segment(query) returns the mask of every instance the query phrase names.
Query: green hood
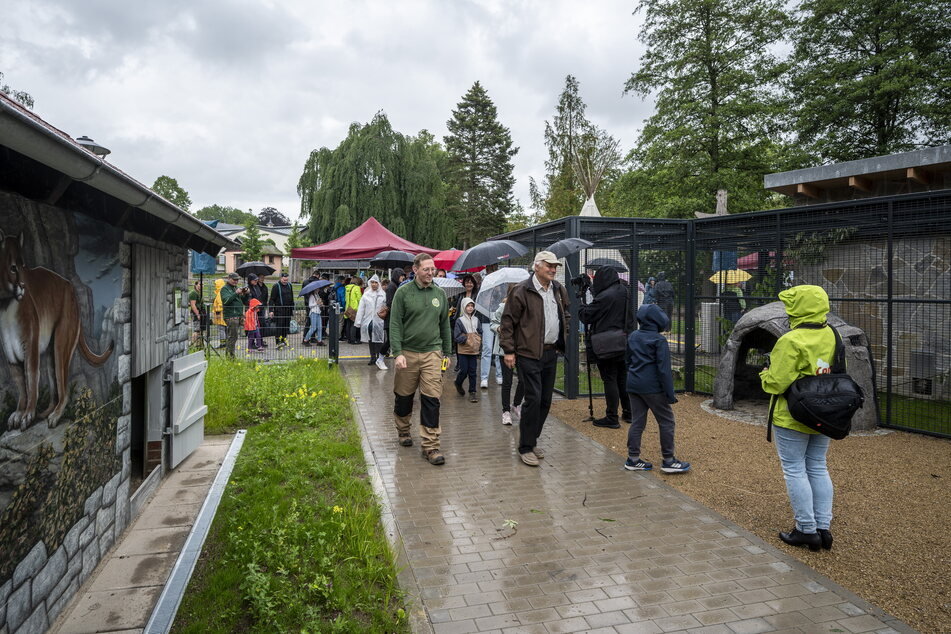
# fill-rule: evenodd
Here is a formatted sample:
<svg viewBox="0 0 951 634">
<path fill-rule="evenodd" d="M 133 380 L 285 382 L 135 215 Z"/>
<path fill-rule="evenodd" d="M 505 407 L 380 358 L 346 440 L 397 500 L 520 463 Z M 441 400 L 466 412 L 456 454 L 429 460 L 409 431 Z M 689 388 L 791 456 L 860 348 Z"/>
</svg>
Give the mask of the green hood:
<svg viewBox="0 0 951 634">
<path fill-rule="evenodd" d="M 830 309 L 828 296 L 824 289 L 818 286 L 810 285 L 800 285 L 780 292 L 778 296 L 783 303 L 789 317 L 790 327 L 795 328 L 804 323 L 825 323 L 827 314 Z"/>
</svg>

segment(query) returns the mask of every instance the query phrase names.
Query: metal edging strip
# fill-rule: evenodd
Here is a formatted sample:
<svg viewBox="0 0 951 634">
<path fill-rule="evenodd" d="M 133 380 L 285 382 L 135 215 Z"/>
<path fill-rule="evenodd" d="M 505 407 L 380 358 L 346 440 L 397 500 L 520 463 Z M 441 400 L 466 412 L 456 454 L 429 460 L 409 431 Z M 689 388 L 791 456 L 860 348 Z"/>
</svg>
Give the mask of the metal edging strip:
<svg viewBox="0 0 951 634">
<path fill-rule="evenodd" d="M 246 435 L 246 430 L 238 430 L 215 478 L 175 564 L 167 580 L 160 596 L 144 629 L 145 634 L 166 634 L 170 631 L 182 599 L 208 533 Z"/>
</svg>

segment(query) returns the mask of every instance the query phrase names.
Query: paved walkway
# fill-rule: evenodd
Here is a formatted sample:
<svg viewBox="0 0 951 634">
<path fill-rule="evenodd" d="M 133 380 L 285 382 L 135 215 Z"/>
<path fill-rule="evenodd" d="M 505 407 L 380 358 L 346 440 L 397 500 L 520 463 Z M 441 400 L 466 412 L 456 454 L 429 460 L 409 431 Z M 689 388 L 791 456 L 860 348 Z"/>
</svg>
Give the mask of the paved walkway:
<svg viewBox="0 0 951 634">
<path fill-rule="evenodd" d="M 517 427 L 500 426 L 499 388 L 493 383 L 477 405 L 457 395 L 448 380 L 442 401 L 444 467 L 433 467 L 420 457 L 416 421 L 413 448 L 399 447 L 392 421 L 392 373 L 354 361 L 342 363 L 385 495 L 391 532 L 403 548 L 398 554 L 407 565 L 400 582 L 409 593 L 416 631 L 535 633 L 576 632 L 647 633 L 681 631 L 738 634 L 762 632 L 910 632 L 908 627 L 649 474 L 626 472 L 617 456 L 553 418 L 549 418 L 539 444 L 547 453 L 539 468 L 530 468 L 517 460 Z M 515 530 L 505 527 L 508 519 L 518 523 Z"/>
<path fill-rule="evenodd" d="M 177 468 L 166 476 L 149 502 L 123 535 L 119 543 L 101 563 L 90 579 L 50 631 L 60 634 L 80 634 L 96 632 L 142 632 L 148 620 L 234 437 L 230 436 L 210 436 Z"/>
</svg>

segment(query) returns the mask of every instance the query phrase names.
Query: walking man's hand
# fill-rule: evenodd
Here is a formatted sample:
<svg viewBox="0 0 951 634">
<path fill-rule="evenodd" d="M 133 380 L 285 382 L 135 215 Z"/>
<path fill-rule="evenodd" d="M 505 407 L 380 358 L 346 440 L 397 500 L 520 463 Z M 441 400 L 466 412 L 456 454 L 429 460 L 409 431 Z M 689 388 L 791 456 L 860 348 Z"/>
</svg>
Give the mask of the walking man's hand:
<svg viewBox="0 0 951 634">
<path fill-rule="evenodd" d="M 514 368 L 516 361 L 515 354 L 504 354 L 504 362 L 506 366 L 510 369 Z"/>
<path fill-rule="evenodd" d="M 395 365 L 396 369 L 406 369 L 407 365 L 405 356 L 401 354 L 395 358 Z"/>
</svg>

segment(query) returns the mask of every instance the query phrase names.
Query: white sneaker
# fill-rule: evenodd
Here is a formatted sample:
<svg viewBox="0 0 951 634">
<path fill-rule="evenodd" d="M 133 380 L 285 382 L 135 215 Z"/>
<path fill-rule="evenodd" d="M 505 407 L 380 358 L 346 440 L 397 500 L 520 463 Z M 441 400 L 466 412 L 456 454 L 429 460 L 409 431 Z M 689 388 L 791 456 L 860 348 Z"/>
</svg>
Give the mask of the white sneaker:
<svg viewBox="0 0 951 634">
<path fill-rule="evenodd" d="M 496 384 L 498 385 L 502 385 L 503 381 L 504 380 L 500 377 L 496 377 Z"/>
<path fill-rule="evenodd" d="M 520 420 L 521 416 L 521 405 L 515 405 L 511 407 L 511 412 L 514 417 Z"/>
<path fill-rule="evenodd" d="M 482 379 L 480 385 L 481 389 L 487 389 L 488 387 L 488 383 L 487 379 Z"/>
<path fill-rule="evenodd" d="M 512 425 L 512 418 L 510 412 L 503 412 L 502 415 L 502 425 Z"/>
<path fill-rule="evenodd" d="M 388 370 L 388 367 L 382 357 L 378 357 L 376 361 L 376 365 L 379 369 L 384 370 Z"/>
</svg>

